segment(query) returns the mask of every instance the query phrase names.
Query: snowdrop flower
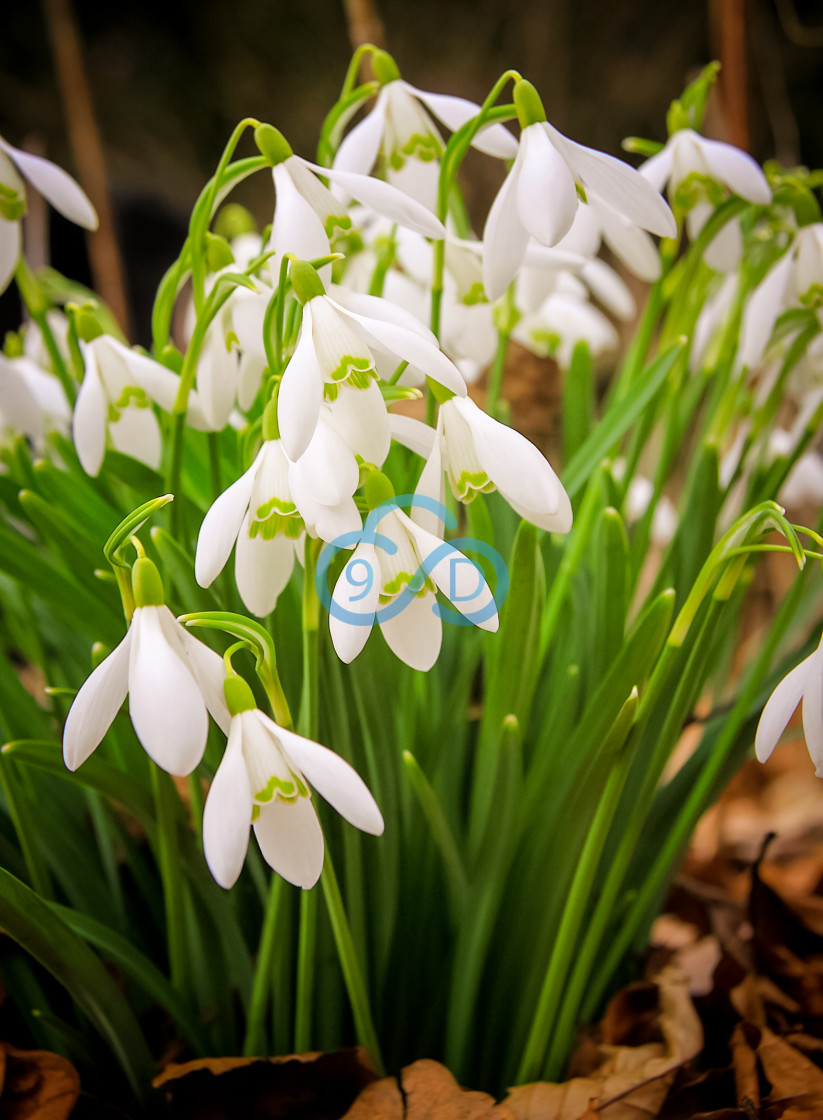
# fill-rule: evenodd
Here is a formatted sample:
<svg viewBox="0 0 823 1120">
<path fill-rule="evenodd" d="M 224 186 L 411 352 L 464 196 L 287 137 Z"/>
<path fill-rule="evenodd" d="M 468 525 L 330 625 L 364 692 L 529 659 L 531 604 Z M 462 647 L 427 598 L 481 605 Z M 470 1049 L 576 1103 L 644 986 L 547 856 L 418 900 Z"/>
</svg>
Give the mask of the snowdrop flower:
<svg viewBox="0 0 823 1120">
<path fill-rule="evenodd" d="M 17 265 L 22 245 L 21 219 L 25 211 L 25 189 L 22 176 L 59 212 L 76 224 L 90 230 L 97 229 L 98 217 L 88 198 L 71 176 L 49 160 L 15 148 L 0 136 L 0 292 L 6 289 Z"/>
<path fill-rule="evenodd" d="M 563 274 L 555 289 L 534 312 L 525 314 L 513 328 L 512 337 L 522 345 L 541 356 L 552 356 L 564 370 L 569 367 L 575 346 L 585 340 L 592 357 L 613 349 L 618 345 L 618 335 L 612 323 L 588 301 L 586 290 L 573 275 Z"/>
<path fill-rule="evenodd" d="M 204 752 L 208 729 L 208 711 L 226 733 L 230 722 L 221 687 L 225 674 L 222 659 L 185 630 L 164 604 L 164 592 L 158 571 L 152 562 L 143 556 L 133 565 L 132 581 L 136 605 L 126 637 L 94 670 L 79 691 L 68 714 L 63 737 L 64 762 L 71 771 L 81 765 L 99 745 L 128 693 L 131 722 L 144 749 L 159 766 L 177 776 L 187 775 L 198 765 Z"/>
<path fill-rule="evenodd" d="M 398 415 L 392 416 L 392 430 L 398 441 L 428 456 L 416 493 L 436 499 L 442 507 L 445 501 L 444 480 L 447 476 L 454 495 L 461 502 L 470 503 L 478 493 L 487 493 L 496 489 L 520 516 L 541 528 L 558 533 L 568 532 L 572 524 L 572 508 L 566 492 L 549 463 L 534 445 L 520 433 L 491 418 L 470 399 L 453 397 L 440 405 L 436 431 L 410 418 Z M 434 533 L 438 531 L 439 519 L 425 507 L 412 509 L 411 519 Z"/>
<path fill-rule="evenodd" d="M 823 223 L 818 222 L 799 229 L 791 246 L 776 262 L 748 299 L 741 324 L 740 341 L 736 362 L 737 369 L 756 367 L 764 357 L 775 323 L 781 312 L 791 306 L 797 306 L 813 285 L 823 285 Z"/>
<path fill-rule="evenodd" d="M 392 355 L 397 363 L 407 361 L 457 395 L 466 395 L 465 383 L 459 371 L 439 349 L 435 336 L 408 312 L 386 300 L 353 292 L 334 286 L 328 296 L 317 273 L 307 262 L 294 262 L 290 274 L 294 291 L 303 306 L 301 333 L 294 353 L 284 372 L 278 395 L 278 425 L 286 452 L 294 462 L 305 452 L 315 431 L 326 386 L 333 390 L 344 384 L 363 389 L 378 375 L 373 349 Z"/>
<path fill-rule="evenodd" d="M 68 434 L 71 420 L 71 410 L 63 389 L 57 377 L 41 368 L 29 358 L 22 356 L 11 358 L 0 353 L 0 433 L 5 426 L 20 432 L 39 445 L 49 428 Z"/>
<path fill-rule="evenodd" d="M 226 889 L 235 884 L 245 860 L 251 826 L 267 864 L 290 883 L 308 890 L 318 881 L 324 863 L 324 843 L 321 827 L 311 800 L 311 786 L 352 825 L 372 835 L 382 835 L 384 824 L 379 808 L 361 778 L 349 764 L 324 746 L 277 725 L 256 707 L 250 687 L 237 675 L 228 676 L 224 687 L 231 719 L 226 750 L 207 797 L 203 821 L 203 840 L 206 859 L 215 880 Z"/>
<path fill-rule="evenodd" d="M 579 203 L 578 186 L 588 196 L 600 198 L 634 225 L 662 236 L 675 236 L 676 226 L 673 215 L 657 191 L 636 171 L 623 161 L 569 140 L 548 123 L 537 93 L 529 82 L 520 81 L 515 85 L 514 98 L 522 131 L 516 159 L 489 212 L 484 232 L 484 283 L 489 300 L 499 298 L 515 276 L 523 260 L 530 236 L 545 246 L 555 246 L 571 228 Z"/>
<path fill-rule="evenodd" d="M 373 510 L 362 538 L 335 585 L 330 610 L 330 635 L 339 658 L 348 664 L 361 652 L 376 620 L 390 649 L 410 667 L 427 672 L 438 658 L 442 637 L 442 612 L 436 601 L 435 588 L 439 589 L 470 622 L 493 633 L 499 625 L 493 596 L 479 567 L 437 536 L 418 525 L 391 502 L 394 496 L 388 478 L 374 471 L 366 479 L 366 498 Z"/>
<path fill-rule="evenodd" d="M 617 210 L 602 199 L 592 194 L 587 205 L 578 206 L 570 231 L 557 243 L 557 249 L 578 254 L 591 259 L 596 257 L 602 241 L 630 272 L 651 284 L 659 278 L 662 266 L 659 252 L 655 243 L 648 233 L 634 224 Z"/>
<path fill-rule="evenodd" d="M 296 155 L 280 132 L 269 125 L 261 125 L 255 131 L 255 138 L 261 152 L 271 165 L 277 198 L 270 238 L 270 247 L 275 253 L 271 267 L 277 270 L 281 256 L 287 253 L 309 261 L 329 254 L 330 238 L 335 228 L 348 229 L 351 223 L 346 204 L 321 181 L 320 176 L 367 207 L 399 224 L 436 239 L 444 237 L 444 227 L 430 211 L 390 184 L 354 172 L 322 168 Z"/>
<path fill-rule="evenodd" d="M 790 672 L 777 686 L 764 707 L 757 729 L 755 743 L 756 756 L 761 763 L 769 758 L 799 703 L 803 702 L 802 714 L 804 734 L 810 755 L 816 767 L 816 775 L 823 778 L 823 637 L 815 651 Z"/>
<path fill-rule="evenodd" d="M 640 166 L 640 174 L 660 192 L 668 182 L 670 198 L 674 199 L 683 183 L 693 175 L 696 193 L 686 217 L 689 236 L 694 240 L 715 208 L 706 191 L 699 183 L 700 178 L 713 180 L 734 194 L 755 204 L 768 205 L 772 198 L 771 190 L 761 168 L 751 156 L 730 144 L 708 139 L 688 127 L 674 132 L 662 150 Z M 723 271 L 736 267 L 742 253 L 742 237 L 738 221 L 730 221 L 715 235 L 703 258 L 713 267 Z"/>
<path fill-rule="evenodd" d="M 378 160 L 388 181 L 431 210 L 436 204 L 440 159 L 444 150 L 444 144 L 431 115 L 435 116 L 453 132 L 480 113 L 480 106 L 461 97 L 428 93 L 418 89 L 403 80 L 393 59 L 385 51 L 374 51 L 371 61 L 380 89 L 373 108 L 345 137 L 336 154 L 333 165 L 335 169 L 369 174 Z M 482 152 L 502 159 L 513 159 L 517 153 L 517 141 L 500 123 L 481 130 L 473 139 L 472 145 Z"/>
<path fill-rule="evenodd" d="M 166 367 L 109 336 L 102 334 L 81 345 L 85 366 L 85 375 L 79 390 L 73 418 L 73 437 L 80 462 L 86 472 L 93 476 L 99 473 L 105 453 L 107 435 L 115 449 L 156 469 L 160 464 L 162 449 L 160 427 L 152 406 L 153 401 L 168 412 L 172 410 L 180 379 Z M 194 427 L 207 430 L 210 426 L 203 415 L 196 393 L 190 393 L 187 420 Z"/>
<path fill-rule="evenodd" d="M 195 576 L 201 587 L 208 587 L 224 567 L 235 544 L 235 577 L 239 593 L 248 610 L 262 618 L 273 610 L 280 594 L 291 578 L 297 548 L 305 530 L 304 523 L 293 500 L 289 485 L 289 464 L 279 439 L 266 439 L 250 468 L 213 502 L 202 524 L 198 538 L 195 561 Z"/>
</svg>

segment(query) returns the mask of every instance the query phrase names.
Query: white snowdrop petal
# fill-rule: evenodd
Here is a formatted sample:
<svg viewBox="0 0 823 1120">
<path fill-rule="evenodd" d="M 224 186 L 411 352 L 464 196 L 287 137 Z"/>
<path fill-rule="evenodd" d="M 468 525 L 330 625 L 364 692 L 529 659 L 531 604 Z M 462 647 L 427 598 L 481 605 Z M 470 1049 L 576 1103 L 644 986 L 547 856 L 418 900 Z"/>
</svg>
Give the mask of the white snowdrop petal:
<svg viewBox="0 0 823 1120">
<path fill-rule="evenodd" d="M 429 110 L 454 133 L 465 123 L 478 115 L 481 107 L 476 103 L 461 97 L 427 92 L 403 82 L 406 89 L 426 105 Z M 518 145 L 516 137 L 501 124 L 497 123 L 483 129 L 472 139 L 472 146 L 485 153 L 498 158 L 513 159 L 517 156 Z"/>
<path fill-rule="evenodd" d="M 407 310 L 405 306 L 387 299 L 358 292 L 333 284 L 328 287 L 328 301 L 338 309 L 356 315 L 388 322 L 418 334 L 424 340 L 436 347 L 437 343 L 436 336 L 418 317 Z M 396 279 L 392 272 L 387 277 L 387 282 Z"/>
<path fill-rule="evenodd" d="M 162 437 L 158 420 L 152 408 L 128 406 L 120 411 L 120 418 L 108 425 L 109 436 L 114 449 L 145 464 L 155 470 L 159 468 L 162 456 Z"/>
<path fill-rule="evenodd" d="M 554 147 L 548 135 L 538 122 L 525 128 L 521 136 L 524 153 L 517 185 L 517 206 L 519 219 L 531 236 L 544 245 L 553 246 L 570 230 L 579 203 L 573 176 L 562 156 Z"/>
<path fill-rule="evenodd" d="M 430 454 L 435 441 L 435 429 L 424 423 L 406 415 L 394 413 L 388 413 L 392 438 L 405 447 L 426 459 Z"/>
<path fill-rule="evenodd" d="M 262 448 L 251 467 L 219 496 L 209 509 L 202 523 L 198 536 L 195 559 L 195 576 L 200 587 L 208 587 L 222 570 L 229 557 L 245 515 L 263 453 Z"/>
<path fill-rule="evenodd" d="M 521 434 L 489 417 L 472 402 L 455 402 L 448 402 L 459 411 L 471 426 L 475 439 L 475 448 L 482 467 L 506 500 L 519 510 L 527 509 L 532 514 L 527 519 L 542 528 L 555 532 L 567 532 L 571 528 L 572 514 L 570 503 L 563 486 L 548 461 L 532 443 Z"/>
<path fill-rule="evenodd" d="M 105 453 L 107 401 L 95 362 L 87 361 L 85 375 L 79 389 L 73 416 L 73 439 L 80 462 L 87 474 L 95 476 L 99 473 Z"/>
<path fill-rule="evenodd" d="M 432 668 L 438 658 L 442 641 L 442 623 L 438 611 L 436 595 L 430 591 L 421 596 L 414 596 L 400 612 L 380 621 L 380 630 L 389 647 L 398 658 L 413 669 L 425 672 Z"/>
<path fill-rule="evenodd" d="M 341 387 L 337 397 L 330 405 L 327 415 L 327 423 L 336 432 L 349 448 L 364 460 L 379 467 L 384 463 L 390 449 L 391 435 L 389 416 L 384 399 L 377 383 L 371 380 L 365 389 L 355 389 L 345 385 Z"/>
<path fill-rule="evenodd" d="M 0 294 L 6 289 L 15 271 L 21 250 L 21 226 L 19 221 L 0 218 Z"/>
<path fill-rule="evenodd" d="M 583 183 L 587 191 L 591 190 L 636 225 L 660 236 L 675 237 L 677 230 L 675 219 L 669 207 L 647 179 L 624 161 L 570 140 L 545 122 L 550 138 Z"/>
<path fill-rule="evenodd" d="M 36 440 L 41 439 L 43 432 L 43 413 L 24 373 L 26 359 L 8 359 L 0 352 L 0 415 L 4 424 Z"/>
<path fill-rule="evenodd" d="M 326 747 L 277 725 L 261 712 L 261 719 L 280 742 L 288 757 L 302 773 L 312 787 L 343 817 L 354 826 L 373 835 L 381 835 L 384 829 L 383 819 L 375 800 L 362 779 L 350 764 Z"/>
<path fill-rule="evenodd" d="M 768 344 L 775 322 L 783 307 L 787 288 L 792 273 L 793 255 L 790 249 L 774 266 L 748 298 L 741 325 L 740 340 L 736 362 L 738 368 L 752 368 L 760 362 Z"/>
<path fill-rule="evenodd" d="M 445 508 L 445 467 L 443 456 L 442 422 L 439 422 L 433 445 L 422 471 L 415 492 L 415 498 L 422 499 L 419 503 L 414 504 L 409 512 L 411 520 L 433 535 L 442 539 L 446 528 L 443 518 L 443 512 Z M 432 503 L 438 503 L 433 509 Z"/>
<path fill-rule="evenodd" d="M 228 735 L 231 727 L 231 718 L 225 701 L 224 686 L 226 672 L 223 658 L 197 638 L 185 627 L 174 619 L 170 612 L 163 611 L 160 617 L 161 625 L 167 640 L 181 655 L 191 670 L 207 709 L 224 734 Z"/>
<path fill-rule="evenodd" d="M 249 842 L 252 808 L 252 799 L 247 770 L 242 751 L 242 723 L 236 719 L 232 723 L 225 753 L 212 782 L 206 801 L 203 818 L 203 844 L 206 861 L 215 880 L 224 888 L 230 888 L 236 881 L 243 867 Z"/>
<path fill-rule="evenodd" d="M 61 168 L 43 157 L 22 151 L 0 139 L 0 145 L 11 158 L 25 177 L 52 206 L 71 221 L 89 230 L 95 230 L 98 225 L 97 215 L 89 199 L 72 177 Z"/>
<path fill-rule="evenodd" d="M 334 157 L 333 166 L 336 170 L 359 173 L 366 175 L 370 173 L 377 159 L 385 125 L 385 113 L 386 99 L 382 89 L 373 108 L 343 139 Z"/>
<path fill-rule="evenodd" d="M 461 374 L 450 360 L 435 346 L 424 340 L 416 333 L 396 324 L 343 311 L 357 322 L 366 333 L 379 345 L 393 353 L 398 359 L 407 361 L 425 371 L 426 375 L 437 381 L 456 395 L 462 397 L 466 395 L 466 386 Z"/>
<path fill-rule="evenodd" d="M 67 717 L 63 738 L 63 753 L 66 766 L 73 771 L 86 760 L 101 742 L 127 695 L 128 687 L 130 651 L 132 634 L 130 629 L 119 645 L 94 669 L 77 694 Z"/>
<path fill-rule="evenodd" d="M 758 760 L 763 763 L 769 758 L 793 714 L 801 700 L 809 679 L 813 654 L 797 666 L 778 684 L 765 705 L 758 724 L 755 740 L 755 752 Z"/>
<path fill-rule="evenodd" d="M 617 318 L 625 322 L 631 321 L 636 311 L 636 305 L 630 290 L 618 274 L 603 260 L 595 258 L 582 268 L 580 275 L 593 295 Z"/>
<path fill-rule="evenodd" d="M 387 181 L 396 189 L 408 196 L 432 214 L 436 209 L 439 178 L 439 164 L 434 161 L 423 161 L 414 156 L 406 158 L 401 168 L 395 168 L 390 165 L 387 169 Z"/>
<path fill-rule="evenodd" d="M 671 144 L 667 144 L 661 151 L 648 159 L 638 168 L 638 172 L 661 194 L 672 173 L 673 163 L 673 153 Z"/>
<path fill-rule="evenodd" d="M 427 574 L 455 607 L 474 624 L 493 633 L 498 629 L 499 621 L 493 596 L 479 565 L 434 535 L 427 532 L 408 518 L 403 512 L 398 510 L 396 515 L 413 540 Z"/>
<path fill-rule="evenodd" d="M 155 762 L 170 773 L 180 776 L 188 775 L 200 762 L 205 746 L 208 728 L 208 718 L 205 703 L 191 671 L 176 650 L 171 647 L 164 634 L 158 613 L 168 608 L 151 606 L 136 609 L 132 623 L 135 634 L 132 642 L 129 675 L 130 716 L 140 742 Z"/>
<path fill-rule="evenodd" d="M 379 561 L 374 544 L 361 543 L 347 562 L 335 585 L 329 612 L 329 625 L 332 642 L 339 659 L 349 664 L 363 649 L 371 631 L 379 601 L 381 578 Z"/>
<path fill-rule="evenodd" d="M 810 657 L 803 699 L 802 714 L 804 733 L 809 754 L 814 762 L 819 776 L 823 769 L 823 647 L 819 647 Z"/>
<path fill-rule="evenodd" d="M 235 559 L 235 576 L 237 587 L 244 604 L 249 611 L 259 617 L 265 617 L 274 610 L 279 596 L 288 584 L 293 570 L 295 556 L 293 540 L 279 534 L 268 541 L 261 536 L 251 537 L 249 533 L 249 519 L 247 515 L 238 535 Z"/>
<path fill-rule="evenodd" d="M 658 279 L 661 273 L 661 258 L 655 243 L 647 232 L 632 224 L 620 214 L 594 196 L 591 205 L 600 221 L 603 239 L 611 250 L 631 272 L 648 283 L 652 283 Z"/>
<path fill-rule="evenodd" d="M 389 183 L 364 175 L 333 169 L 323 169 L 311 164 L 306 165 L 327 177 L 331 183 L 338 185 L 359 202 L 385 217 L 425 236 L 438 240 L 445 238 L 445 228 L 430 210 Z"/>
<path fill-rule="evenodd" d="M 325 415 L 321 415 L 313 436 L 305 452 L 293 465 L 289 477 L 297 479 L 298 488 L 304 487 L 320 505 L 335 505 L 353 495 L 359 484 L 359 467 L 353 452 L 337 432 L 326 422 Z"/>
<path fill-rule="evenodd" d="M 169 369 L 153 359 L 125 345 L 111 336 L 103 335 L 92 341 L 89 345 L 93 350 L 101 370 L 108 370 L 116 363 L 120 377 L 133 386 L 142 388 L 148 397 L 166 411 L 172 410 L 179 386 L 179 377 Z"/>
<path fill-rule="evenodd" d="M 289 882 L 304 889 L 312 888 L 319 878 L 324 863 L 324 843 L 322 831 L 310 798 L 298 797 L 291 802 L 278 799 L 270 804 L 262 806 L 259 817 L 253 826 L 262 853 L 269 866 Z"/>
<path fill-rule="evenodd" d="M 293 253 L 298 259 L 311 261 L 329 253 L 329 240 L 324 227 L 324 222 L 299 192 L 284 163 L 272 168 L 277 197 L 269 247 L 275 251 L 274 266 L 278 268 L 280 259 L 287 253 Z M 319 272 L 324 282 L 331 277 L 331 268 L 328 266 Z"/>
<path fill-rule="evenodd" d="M 742 259 L 743 251 L 743 242 L 740 224 L 735 218 L 724 224 L 708 245 L 703 254 L 703 259 L 710 267 L 722 272 L 730 272 L 738 267 Z"/>
<path fill-rule="evenodd" d="M 528 243 L 529 236 L 519 217 L 517 183 L 522 165 L 523 151 L 521 146 L 516 160 L 492 203 L 486 222 L 483 235 L 483 282 L 488 300 L 493 301 L 502 296 L 522 264 Z"/>
<path fill-rule="evenodd" d="M 751 202 L 762 205 L 767 205 L 771 202 L 772 194 L 766 178 L 758 163 L 747 153 L 727 143 L 699 137 L 699 147 L 713 177 L 727 185 L 732 192 Z"/>
<path fill-rule="evenodd" d="M 310 303 L 303 308 L 303 323 L 300 337 L 293 355 L 284 372 L 279 391 L 277 404 L 279 429 L 283 446 L 290 459 L 296 461 L 306 450 L 315 430 L 323 397 L 324 383 L 323 375 L 317 359 L 312 338 Z"/>
</svg>

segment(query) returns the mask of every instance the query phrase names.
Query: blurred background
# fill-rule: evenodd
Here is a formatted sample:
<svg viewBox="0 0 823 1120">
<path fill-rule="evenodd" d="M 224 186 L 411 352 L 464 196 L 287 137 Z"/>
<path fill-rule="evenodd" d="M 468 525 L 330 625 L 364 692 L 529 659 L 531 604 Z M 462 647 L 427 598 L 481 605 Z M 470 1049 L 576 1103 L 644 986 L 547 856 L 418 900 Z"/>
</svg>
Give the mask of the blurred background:
<svg viewBox="0 0 823 1120">
<path fill-rule="evenodd" d="M 538 85 L 551 121 L 573 138 L 615 154 L 627 134 L 664 140 L 666 107 L 707 61 L 718 57 L 724 70 L 705 125 L 709 134 L 744 146 L 760 160 L 776 157 L 786 165 L 823 166 L 823 126 L 819 123 L 823 80 L 823 4 L 818 0 L 695 0 L 677 5 L 648 0 L 412 0 L 120 0 L 117 4 L 76 0 L 11 0 L 0 13 L 0 133 L 12 143 L 46 154 L 76 175 L 101 212 L 103 231 L 87 251 L 83 234 L 53 213 L 40 213 L 30 191 L 29 248 L 34 257 L 99 288 L 134 341 L 148 342 L 149 310 L 157 283 L 181 244 L 191 207 L 238 119 L 250 114 L 281 127 L 298 153 L 312 157 L 320 123 L 337 96 L 354 43 L 373 40 L 393 52 L 405 77 L 417 86 L 481 100 L 502 70 L 514 66 Z M 494 161 L 481 159 L 469 203 L 479 225 L 504 172 Z M 237 196 L 264 226 L 271 218 L 271 181 L 262 174 L 243 186 Z M 15 295 L 0 298 L 0 329 L 15 327 L 20 319 Z"/>
</svg>

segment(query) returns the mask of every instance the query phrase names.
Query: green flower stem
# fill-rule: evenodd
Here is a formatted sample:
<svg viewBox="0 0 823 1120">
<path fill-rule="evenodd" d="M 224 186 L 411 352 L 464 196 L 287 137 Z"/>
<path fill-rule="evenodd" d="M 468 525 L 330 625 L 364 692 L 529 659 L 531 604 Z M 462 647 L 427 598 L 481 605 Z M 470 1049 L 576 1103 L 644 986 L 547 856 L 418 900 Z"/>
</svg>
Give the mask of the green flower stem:
<svg viewBox="0 0 823 1120">
<path fill-rule="evenodd" d="M 330 855 L 327 849 L 321 883 L 346 987 L 350 1000 L 358 1041 L 369 1053 L 380 1075 L 385 1073 L 363 975 L 358 960 Z"/>
<path fill-rule="evenodd" d="M 74 405 L 77 394 L 77 385 L 69 370 L 57 344 L 47 318 L 47 303 L 39 283 L 22 253 L 15 268 L 15 278 L 20 296 L 29 314 L 40 330 L 54 368 L 54 372 L 58 378 L 70 404 Z"/>
<path fill-rule="evenodd" d="M 318 734 L 319 706 L 318 675 L 318 658 L 320 605 L 314 578 L 317 560 L 322 544 L 320 540 L 307 537 L 305 542 L 303 590 L 302 595 L 303 669 L 303 681 L 298 725 L 299 733 L 311 739 L 316 739 Z"/>
<path fill-rule="evenodd" d="M 497 417 L 506 358 L 510 336 L 509 332 L 498 331 L 498 344 L 488 377 L 488 388 L 485 408 L 488 415 L 493 418 Z"/>
<path fill-rule="evenodd" d="M 179 991 L 183 992 L 186 972 L 186 957 L 185 921 L 183 892 L 184 887 L 177 836 L 178 810 L 179 800 L 172 778 L 155 765 L 151 765 L 151 777 L 157 823 L 158 862 L 162 881 L 166 919 L 167 941 L 171 984 Z"/>
<path fill-rule="evenodd" d="M 266 1049 L 265 1029 L 264 1025 L 271 980 L 275 946 L 275 936 L 280 905 L 284 889 L 284 881 L 276 872 L 272 876 L 263 920 L 255 972 L 247 1016 L 243 1053 L 245 1057 L 263 1056 Z"/>
<path fill-rule="evenodd" d="M 193 211 L 190 224 L 189 241 L 191 253 L 191 263 L 193 294 L 195 310 L 199 316 L 205 300 L 205 280 L 207 269 L 205 254 L 205 238 L 230 160 L 244 131 L 250 127 L 255 128 L 261 123 L 254 118 L 243 118 L 234 129 L 221 157 L 214 175 L 200 197 Z"/>
<path fill-rule="evenodd" d="M 607 953 L 591 983 L 584 1008 L 584 1014 L 593 1013 L 614 970 L 646 919 L 652 904 L 662 890 L 673 864 L 692 832 L 706 805 L 707 798 L 726 762 L 727 756 L 748 718 L 769 666 L 802 598 L 804 587 L 802 580 L 796 579 L 792 585 L 757 657 L 751 668 L 735 705 L 705 766 L 691 790 L 674 823 L 663 839 L 654 863 L 645 875 L 617 934 L 610 942 Z"/>
<path fill-rule="evenodd" d="M 294 1049 L 296 1053 L 303 1053 L 311 1048 L 312 1040 L 312 1020 L 314 989 L 314 980 L 316 968 L 315 954 L 317 929 L 317 908 L 315 891 L 305 890 L 300 892 L 299 926 L 296 969 L 296 996 L 294 1030 Z"/>
</svg>

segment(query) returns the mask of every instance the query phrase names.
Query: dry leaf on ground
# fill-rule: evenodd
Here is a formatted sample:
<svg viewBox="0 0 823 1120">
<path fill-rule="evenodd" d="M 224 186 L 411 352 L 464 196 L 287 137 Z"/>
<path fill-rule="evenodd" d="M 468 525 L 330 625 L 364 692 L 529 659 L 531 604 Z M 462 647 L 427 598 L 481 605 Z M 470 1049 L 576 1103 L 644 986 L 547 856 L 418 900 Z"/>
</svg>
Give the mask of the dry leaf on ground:
<svg viewBox="0 0 823 1120">
<path fill-rule="evenodd" d="M 657 979 L 658 1001 L 657 1027 L 664 1040 L 635 1046 L 604 1045 L 600 1047 L 603 1063 L 588 1077 L 577 1077 L 563 1084 L 536 1083 L 514 1088 L 504 1102 L 511 1110 L 516 1120 L 589 1120 L 593 1117 L 604 1120 L 646 1120 L 657 1115 L 673 1082 L 676 1070 L 700 1051 L 703 1041 L 702 1027 L 689 997 L 687 979 L 678 969 L 666 968 Z"/>
<path fill-rule="evenodd" d="M 5 1120 L 67 1120 L 76 1105 L 80 1091 L 80 1080 L 77 1071 L 69 1061 L 61 1056 L 47 1051 L 23 1051 L 3 1042 L 0 1046 L 2 1056 L 0 1070 L 0 1119 Z"/>
</svg>

